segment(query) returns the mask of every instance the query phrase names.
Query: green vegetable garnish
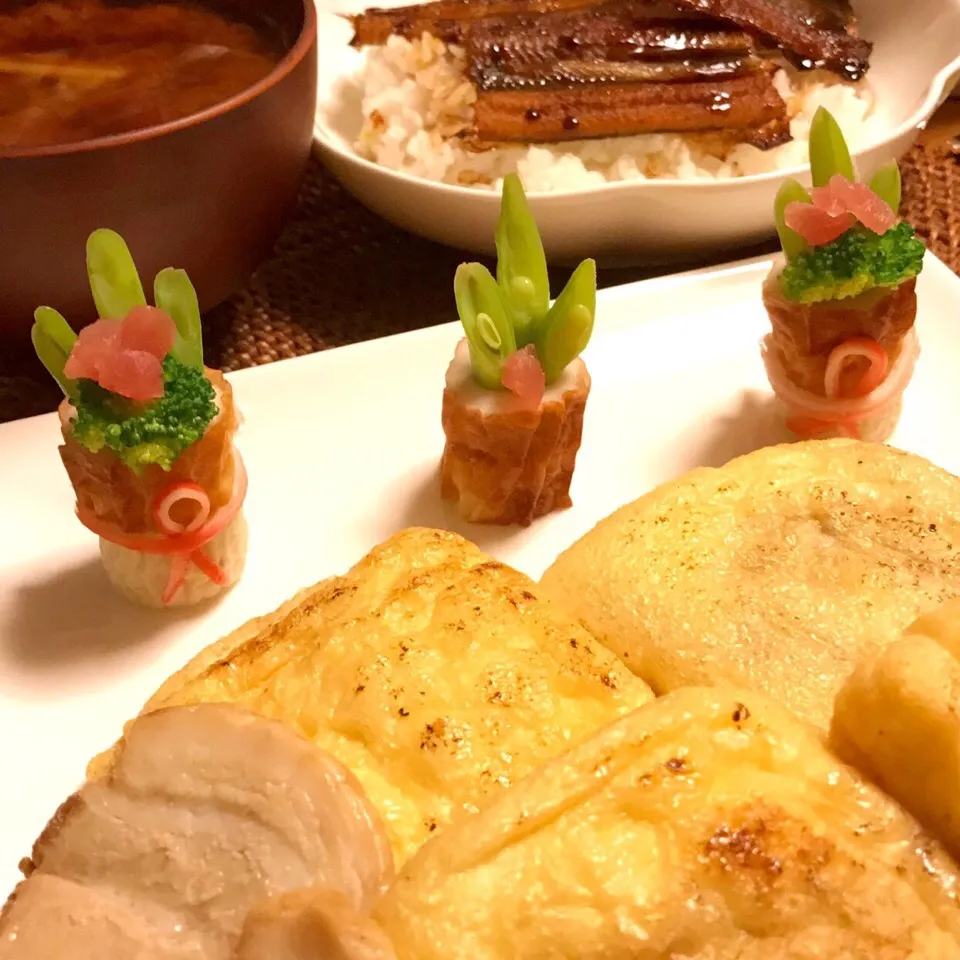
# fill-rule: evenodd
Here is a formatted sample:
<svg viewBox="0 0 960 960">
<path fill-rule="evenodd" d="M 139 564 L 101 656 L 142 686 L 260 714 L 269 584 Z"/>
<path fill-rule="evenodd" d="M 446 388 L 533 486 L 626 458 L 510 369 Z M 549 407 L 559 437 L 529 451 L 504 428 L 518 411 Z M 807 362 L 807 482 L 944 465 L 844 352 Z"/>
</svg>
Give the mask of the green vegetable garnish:
<svg viewBox="0 0 960 960">
<path fill-rule="evenodd" d="M 852 297 L 876 287 L 894 287 L 919 274 L 926 249 L 909 224 L 901 222 L 880 236 L 862 228 L 853 228 L 831 243 L 816 247 L 789 259 L 780 277 L 781 290 L 787 299 L 802 303 L 810 303 Z"/>
<path fill-rule="evenodd" d="M 469 343 L 474 377 L 480 385 L 488 389 L 499 388 L 502 362 L 517 348 L 514 328 L 508 316 L 497 284 L 487 268 L 478 263 L 460 264 L 455 274 L 454 289 L 458 312 Z"/>
<path fill-rule="evenodd" d="M 152 463 L 167 471 L 184 450 L 202 437 L 209 423 L 217 413 L 214 388 L 201 369 L 184 364 L 170 354 L 163 363 L 165 395 L 145 407 L 108 392 L 92 381 L 80 380 L 76 419 L 73 425 L 73 438 L 93 452 L 108 448 L 135 472 Z"/>
<path fill-rule="evenodd" d="M 100 318 L 107 319 L 123 319 L 133 307 L 147 304 L 138 272 L 126 243 L 121 236 L 112 230 L 98 229 L 91 234 L 87 242 L 87 268 L 92 295 Z"/>
<path fill-rule="evenodd" d="M 851 226 L 836 239 L 824 244 L 810 242 L 785 224 L 785 211 L 791 203 L 812 203 L 811 194 L 795 180 L 787 180 L 779 190 L 774 205 L 775 222 L 787 263 L 779 277 L 781 291 L 788 300 L 808 304 L 853 297 L 872 289 L 896 287 L 921 271 L 925 247 L 908 223 L 894 224 L 880 236 L 851 217 Z M 814 187 L 828 187 L 836 173 L 853 183 L 855 174 L 849 151 L 839 126 L 831 114 L 821 106 L 817 111 L 811 126 L 809 145 L 811 176 Z M 896 213 L 901 200 L 901 180 L 897 163 L 890 163 L 876 171 L 869 183 L 870 189 Z M 882 229 L 886 222 L 868 215 L 869 207 L 858 210 L 857 201 L 849 208 L 853 213 L 863 215 L 876 229 Z M 816 220 L 809 233 L 812 242 L 816 239 Z"/>
<path fill-rule="evenodd" d="M 825 108 L 819 107 L 813 119 L 809 136 L 809 157 L 813 187 L 826 186 L 833 175 L 839 173 L 852 182 L 855 178 L 853 163 L 842 132 L 834 117 Z"/>
<path fill-rule="evenodd" d="M 196 292 L 186 272 L 182 269 L 166 268 L 157 273 L 154 283 L 154 295 L 155 305 L 166 312 L 174 321 L 178 331 L 172 354 L 185 365 L 203 368 L 203 348 L 200 310 Z"/>
<path fill-rule="evenodd" d="M 596 306 L 596 264 L 591 258 L 582 262 L 572 275 L 538 330 L 536 345 L 538 355 L 548 383 L 554 382 L 573 359 L 580 355 L 588 343 L 593 329 Z"/>
<path fill-rule="evenodd" d="M 504 179 L 500 217 L 496 228 L 497 280 L 479 263 L 462 264 L 455 273 L 454 290 L 460 319 L 468 339 L 474 380 L 485 389 L 501 389 L 503 363 L 517 350 L 533 344 L 549 386 L 586 347 L 593 329 L 596 305 L 596 268 L 593 260 L 582 261 L 551 308 L 549 279 L 542 241 L 517 174 L 510 174 Z"/>
<path fill-rule="evenodd" d="M 38 356 L 48 371 L 58 383 L 66 396 L 75 401 L 78 395 L 76 382 L 66 377 L 64 367 L 77 337 L 63 316 L 57 311 L 49 307 L 39 307 L 35 312 L 35 323 L 31 331 L 32 342 Z"/>
<path fill-rule="evenodd" d="M 807 250 L 807 244 L 801 236 L 786 225 L 784 217 L 784 213 L 788 204 L 794 202 L 811 203 L 811 198 L 808 192 L 801 184 L 794 180 L 786 180 L 779 189 L 775 199 L 775 222 L 784 254 L 789 258 Z"/>
<path fill-rule="evenodd" d="M 503 299 L 513 319 L 517 344 L 521 348 L 532 341 L 532 331 L 546 316 L 550 303 L 549 277 L 542 241 L 519 178 L 514 172 L 504 178 L 500 216 L 496 227 L 497 279 Z"/>
<path fill-rule="evenodd" d="M 888 204 L 895 213 L 899 210 L 902 188 L 900 171 L 897 162 L 893 161 L 878 169 L 869 182 L 869 187 L 883 200 Z"/>
<path fill-rule="evenodd" d="M 37 309 L 31 335 L 36 353 L 77 410 L 71 428 L 73 438 L 94 453 L 108 448 L 135 472 L 152 463 L 167 471 L 185 449 L 200 439 L 218 411 L 214 388 L 204 371 L 200 314 L 196 292 L 184 270 L 162 269 L 153 282 L 156 306 L 170 315 L 178 331 L 173 347 L 162 363 L 164 396 L 149 402 L 136 402 L 108 391 L 92 380 L 66 378 L 65 367 L 78 337 L 57 310 L 44 306 Z M 100 319 L 123 321 L 134 307 L 147 304 L 139 275 L 124 239 L 111 230 L 96 230 L 87 241 L 87 269 L 91 289 Z"/>
</svg>

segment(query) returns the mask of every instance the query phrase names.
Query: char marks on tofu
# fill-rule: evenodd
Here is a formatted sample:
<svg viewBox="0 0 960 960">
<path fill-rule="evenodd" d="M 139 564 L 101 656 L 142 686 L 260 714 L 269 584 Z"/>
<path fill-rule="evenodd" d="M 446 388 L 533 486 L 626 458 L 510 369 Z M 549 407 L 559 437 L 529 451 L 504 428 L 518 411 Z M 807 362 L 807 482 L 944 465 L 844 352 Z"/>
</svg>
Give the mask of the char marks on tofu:
<svg viewBox="0 0 960 960">
<path fill-rule="evenodd" d="M 772 81 L 781 55 L 798 68 L 825 68 L 848 80 L 859 79 L 867 69 L 871 45 L 857 36 L 853 12 L 845 0 L 619 0 L 600 3 L 583 0 L 440 0 L 434 3 L 391 9 L 372 9 L 352 18 L 355 47 L 382 44 L 393 34 L 416 40 L 424 33 L 465 48 L 470 80 L 476 89 L 475 126 L 468 136 L 476 147 L 513 142 L 550 142 L 662 132 L 700 133 L 721 132 L 728 142 L 747 142 L 766 149 L 790 139 L 786 106 Z"/>
</svg>

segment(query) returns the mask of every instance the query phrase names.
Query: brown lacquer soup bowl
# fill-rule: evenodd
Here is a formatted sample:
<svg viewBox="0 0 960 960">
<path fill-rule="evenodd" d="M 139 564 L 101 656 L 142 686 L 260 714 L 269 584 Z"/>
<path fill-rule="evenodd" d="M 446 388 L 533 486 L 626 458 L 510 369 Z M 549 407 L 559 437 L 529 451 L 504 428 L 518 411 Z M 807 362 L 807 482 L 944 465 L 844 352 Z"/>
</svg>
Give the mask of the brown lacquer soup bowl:
<svg viewBox="0 0 960 960">
<path fill-rule="evenodd" d="M 53 305 L 77 327 L 95 318 L 85 266 L 85 243 L 92 230 L 111 227 L 126 239 L 146 285 L 167 265 L 186 269 L 206 310 L 239 289 L 270 251 L 290 210 L 309 159 L 316 102 L 317 30 L 314 0 L 122 0 L 0 0 L 0 334 L 6 341 L 27 339 L 36 306 Z"/>
</svg>

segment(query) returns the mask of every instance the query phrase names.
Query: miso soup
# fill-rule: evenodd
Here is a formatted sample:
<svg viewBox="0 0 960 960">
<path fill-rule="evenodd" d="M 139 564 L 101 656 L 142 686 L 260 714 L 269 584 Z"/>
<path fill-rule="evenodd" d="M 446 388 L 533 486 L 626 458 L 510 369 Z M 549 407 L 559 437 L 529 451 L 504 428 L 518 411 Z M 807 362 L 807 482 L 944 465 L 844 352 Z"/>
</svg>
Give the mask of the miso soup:
<svg viewBox="0 0 960 960">
<path fill-rule="evenodd" d="M 0 151 L 72 143 L 166 123 L 203 111 L 247 89 L 269 74 L 282 55 L 276 45 L 249 24 L 234 22 L 209 9 L 188 3 L 166 2 L 115 5 L 97 0 L 40 0 L 0 14 Z"/>
</svg>

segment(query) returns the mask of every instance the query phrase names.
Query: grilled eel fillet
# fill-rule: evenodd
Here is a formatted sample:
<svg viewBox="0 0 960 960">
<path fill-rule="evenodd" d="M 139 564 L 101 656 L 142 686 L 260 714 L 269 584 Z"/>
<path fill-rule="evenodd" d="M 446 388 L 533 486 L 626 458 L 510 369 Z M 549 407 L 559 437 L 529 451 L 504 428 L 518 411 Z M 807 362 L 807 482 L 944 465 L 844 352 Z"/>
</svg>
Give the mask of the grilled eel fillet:
<svg viewBox="0 0 960 960">
<path fill-rule="evenodd" d="M 524 5 L 490 1 L 463 5 L 470 18 L 456 23 L 446 17 L 457 5 L 443 2 L 397 17 L 391 11 L 370 11 L 355 20 L 355 43 L 362 43 L 394 26 L 410 37 L 426 26 L 439 38 L 465 45 L 470 78 L 477 91 L 474 128 L 467 136 L 467 145 L 479 150 L 499 142 L 547 142 L 670 131 L 687 132 L 722 131 L 735 142 L 749 142 L 764 149 L 790 139 L 785 105 L 772 84 L 773 67 L 753 36 L 739 28 L 660 1 L 545 11 L 544 4 L 574 3 L 578 0 L 538 0 Z M 430 26 L 419 12 L 426 10 L 438 16 Z"/>
<path fill-rule="evenodd" d="M 872 44 L 856 35 L 856 23 L 852 9 L 846 0 L 676 0 L 681 5 L 730 22 L 746 30 L 769 37 L 801 67 L 823 67 L 851 80 L 859 79 L 867 71 Z"/>
<path fill-rule="evenodd" d="M 670 130 L 686 132 L 723 129 L 742 131 L 741 139 L 769 147 L 789 138 L 785 105 L 771 83 L 774 65 L 760 56 L 755 40 L 741 29 L 708 19 L 672 21 L 637 17 L 626 7 L 607 7 L 591 10 L 534 16 L 527 14 L 475 22 L 465 39 L 470 77 L 476 88 L 475 135 L 480 140 L 546 142 Z"/>
<path fill-rule="evenodd" d="M 447 43 L 460 43 L 472 23 L 491 17 L 501 17 L 524 13 L 541 14 L 559 11 L 584 10 L 596 5 L 598 0 L 439 0 L 435 2 L 392 8 L 369 8 L 360 14 L 349 17 L 355 32 L 350 45 L 357 47 L 383 44 L 394 34 L 414 40 L 426 32 Z M 663 3 L 664 8 L 671 5 Z"/>
<path fill-rule="evenodd" d="M 825 68 L 839 73 L 847 79 L 859 79 L 866 71 L 873 45 L 857 36 L 856 21 L 849 0 L 652 0 L 620 0 L 615 6 L 637 19 L 669 21 L 708 19 L 721 20 L 768 39 L 792 57 L 799 66 Z M 372 8 L 350 19 L 355 31 L 352 44 L 357 47 L 384 43 L 394 33 L 413 39 L 426 32 L 447 43 L 461 43 L 476 24 L 491 18 L 525 15 L 534 16 L 559 12 L 584 12 L 611 5 L 604 0 L 439 0 L 435 2 L 389 9 Z"/>
<path fill-rule="evenodd" d="M 559 90 L 515 90 L 480 92 L 475 105 L 475 128 L 477 140 L 544 142 L 601 137 L 625 136 L 660 131 L 695 132 L 724 129 L 743 133 L 739 139 L 767 149 L 790 139 L 784 102 L 771 83 L 772 69 L 765 69 L 727 80 L 678 83 L 600 83 Z"/>
</svg>

